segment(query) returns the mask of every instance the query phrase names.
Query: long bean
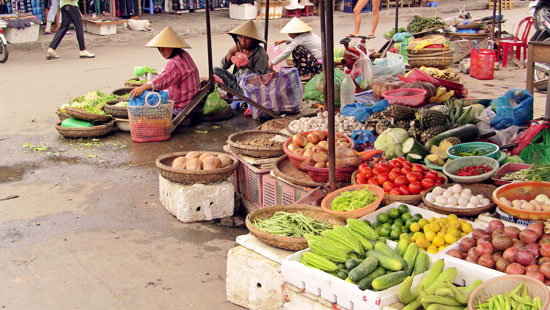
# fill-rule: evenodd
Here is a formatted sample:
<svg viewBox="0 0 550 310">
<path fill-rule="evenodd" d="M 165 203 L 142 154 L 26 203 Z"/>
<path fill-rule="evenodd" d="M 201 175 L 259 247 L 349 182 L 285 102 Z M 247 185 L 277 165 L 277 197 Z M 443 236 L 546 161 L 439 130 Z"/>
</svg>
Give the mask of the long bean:
<svg viewBox="0 0 550 310">
<path fill-rule="evenodd" d="M 308 233 L 317 235 L 323 231 L 330 228 L 330 226 L 311 217 L 305 216 L 300 212 L 296 213 L 292 213 L 281 211 L 276 211 L 272 217 L 264 219 L 256 218 L 253 223 L 256 227 L 265 232 L 277 235 L 295 237 L 300 237 Z"/>
<path fill-rule="evenodd" d="M 524 169 L 515 172 L 509 173 L 502 177 L 502 179 L 511 181 L 515 180 L 519 180 L 524 181 L 522 180 L 543 181 L 550 181 L 550 167 L 549 163 L 544 165 L 534 166 Z"/>
</svg>

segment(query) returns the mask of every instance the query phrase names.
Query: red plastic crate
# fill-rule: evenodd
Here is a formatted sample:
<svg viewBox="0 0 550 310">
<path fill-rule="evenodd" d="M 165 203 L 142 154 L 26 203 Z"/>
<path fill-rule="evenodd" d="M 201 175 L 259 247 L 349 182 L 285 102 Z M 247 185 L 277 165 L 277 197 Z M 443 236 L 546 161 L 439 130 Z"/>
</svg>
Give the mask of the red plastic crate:
<svg viewBox="0 0 550 310">
<path fill-rule="evenodd" d="M 285 181 L 268 174 L 263 176 L 262 197 L 263 207 L 285 204 L 292 204 L 299 200 L 313 190 L 313 188 L 299 186 L 288 183 Z"/>
<path fill-rule="evenodd" d="M 514 172 L 528 168 L 532 166 L 533 165 L 521 163 L 508 163 L 500 167 L 500 168 L 492 179 L 495 184 L 499 186 L 511 183 L 511 181 L 503 180 L 500 177 L 510 172 Z"/>
</svg>

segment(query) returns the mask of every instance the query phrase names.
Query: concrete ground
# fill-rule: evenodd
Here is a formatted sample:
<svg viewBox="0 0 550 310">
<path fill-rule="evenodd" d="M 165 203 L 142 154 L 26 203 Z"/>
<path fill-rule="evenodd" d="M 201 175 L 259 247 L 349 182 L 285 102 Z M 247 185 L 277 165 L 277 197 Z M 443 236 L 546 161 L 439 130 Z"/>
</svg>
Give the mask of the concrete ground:
<svg viewBox="0 0 550 310">
<path fill-rule="evenodd" d="M 144 36 L 118 44 L 114 41 L 103 44 L 91 44 L 90 49 L 98 55 L 95 59 L 78 59 L 76 45 L 66 41 L 58 51 L 61 59 L 46 62 L 44 53 L 32 48 L 28 52 L 14 47 L 7 63 L 1 65 L 3 121 L 0 125 L 0 258 L 1 271 L 0 308 L 5 309 L 239 309 L 225 300 L 226 252 L 235 245 L 235 236 L 246 233 L 246 229 L 222 227 L 212 223 L 181 224 L 159 204 L 157 173 L 153 160 L 160 154 L 182 150 L 220 150 L 230 132 L 254 127 L 256 123 L 240 116 L 226 122 L 206 123 L 178 129 L 168 142 L 139 144 L 131 142 L 129 134 L 120 132 L 97 140 L 69 140 L 59 136 L 53 126 L 57 121 L 55 109 L 72 98 L 96 89 L 106 92 L 122 87 L 125 80 L 132 76 L 133 67 L 140 65 L 162 68 L 165 62 L 155 49 L 142 48 L 148 38 Z M 483 82 L 464 77 L 472 97 L 492 98 L 501 94 L 511 87 L 525 87 L 525 71 L 509 65 L 508 69 L 497 71 L 494 80 Z M 208 74 L 204 36 L 200 34 L 186 37 L 193 48 L 190 52 L 202 75 Z M 216 33 L 213 37 L 215 64 L 231 44 L 229 36 Z M 393 26 L 393 16 L 382 15 L 376 38 L 368 45 L 377 48 L 383 44 L 382 33 Z M 511 32 L 519 20 L 527 14 L 526 7 L 504 12 L 507 22 L 505 28 Z M 351 31 L 353 25 L 350 19 L 336 18 L 334 29 L 336 42 Z M 537 94 L 535 103 L 537 116 L 542 114 L 543 95 Z M 280 26 L 273 23 L 270 32 L 271 40 L 283 38 L 278 32 Z M 487 16 L 490 11 L 474 11 L 472 15 Z M 368 30 L 370 19 L 365 17 L 363 27 Z M 313 29 L 319 29 L 318 21 L 312 20 Z M 15 199 L 1 200 L 10 195 L 19 195 Z M 401 21 L 404 26 L 409 15 Z"/>
</svg>

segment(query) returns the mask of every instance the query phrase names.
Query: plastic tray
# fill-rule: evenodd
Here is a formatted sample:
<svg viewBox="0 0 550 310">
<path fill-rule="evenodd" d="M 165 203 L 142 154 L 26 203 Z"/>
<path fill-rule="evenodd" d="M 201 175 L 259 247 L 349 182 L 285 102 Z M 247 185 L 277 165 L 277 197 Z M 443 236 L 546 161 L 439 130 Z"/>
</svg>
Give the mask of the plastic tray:
<svg viewBox="0 0 550 310">
<path fill-rule="evenodd" d="M 506 163 L 497 171 L 495 175 L 491 178 L 495 184 L 499 186 L 511 183 L 511 181 L 503 180 L 499 177 L 501 177 L 508 173 L 519 171 L 530 167 L 533 165 L 521 163 Z"/>
</svg>

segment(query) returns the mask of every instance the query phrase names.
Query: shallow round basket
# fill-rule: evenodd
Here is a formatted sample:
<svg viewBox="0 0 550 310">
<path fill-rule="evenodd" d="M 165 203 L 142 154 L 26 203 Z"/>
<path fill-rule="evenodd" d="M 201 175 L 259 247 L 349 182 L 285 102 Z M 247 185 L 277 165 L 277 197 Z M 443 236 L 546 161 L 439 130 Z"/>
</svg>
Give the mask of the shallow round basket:
<svg viewBox="0 0 550 310">
<path fill-rule="evenodd" d="M 323 183 L 328 182 L 329 178 L 329 168 L 319 168 L 310 166 L 304 162 L 303 166 L 308 173 L 311 178 L 314 182 Z M 356 170 L 358 166 L 352 166 L 348 167 L 341 167 L 335 169 L 335 178 L 337 183 L 343 183 L 347 184 L 351 183 L 350 181 L 351 177 Z"/>
<path fill-rule="evenodd" d="M 276 176 L 289 182 L 296 185 L 300 185 L 314 188 L 318 187 L 322 187 L 325 185 L 322 183 L 314 182 L 311 178 L 308 173 L 302 170 L 296 168 L 290 161 L 287 155 L 282 155 L 277 161 L 273 168 L 273 171 Z"/>
<path fill-rule="evenodd" d="M 530 201 L 540 194 L 550 195 L 550 182 L 523 181 L 525 182 L 514 182 L 499 187 L 493 192 L 492 199 L 499 207 L 504 212 L 513 216 L 513 217 L 525 220 L 545 220 L 550 219 L 550 212 L 538 211 L 529 211 L 506 206 L 500 199 L 503 197 L 511 201 L 516 199 Z"/>
<path fill-rule="evenodd" d="M 227 120 L 233 118 L 234 115 L 233 110 L 230 105 L 227 105 L 225 109 L 222 112 L 210 114 L 205 114 L 201 113 L 199 114 L 202 120 L 205 121 L 211 121 L 213 122 Z"/>
<path fill-rule="evenodd" d="M 353 185 L 342 188 L 335 191 L 331 193 L 324 197 L 321 203 L 321 207 L 323 211 L 342 219 L 353 218 L 357 219 L 362 217 L 375 211 L 378 207 L 384 198 L 384 191 L 381 187 L 368 184 L 369 185 Z M 370 204 L 361 208 L 344 212 L 333 211 L 331 207 L 332 201 L 343 192 L 348 191 L 358 191 L 366 188 L 378 196 L 377 200 Z"/>
<path fill-rule="evenodd" d="M 116 126 L 120 131 L 129 132 L 131 131 L 130 126 L 129 120 L 128 119 L 124 119 L 116 118 L 115 120 L 115 124 Z"/>
<path fill-rule="evenodd" d="M 468 302 L 468 310 L 477 310 L 476 306 L 481 303 L 485 303 L 491 296 L 504 294 L 510 292 L 522 283 L 526 286 L 528 295 L 532 298 L 537 297 L 541 299 L 542 306 L 539 310 L 546 310 L 550 304 L 550 293 L 548 287 L 542 282 L 529 276 L 521 275 L 506 275 L 486 281 L 475 289 L 470 295 Z M 523 293 L 523 287 L 521 291 Z"/>
<path fill-rule="evenodd" d="M 124 99 L 128 99 L 128 97 L 123 96 L 126 95 L 130 93 L 134 88 L 126 87 L 125 88 L 121 88 L 117 89 L 112 92 L 112 95 L 114 95 L 120 98 Z"/>
<path fill-rule="evenodd" d="M 65 111 L 67 115 L 74 118 L 86 121 L 93 122 L 101 122 L 101 123 L 110 121 L 113 118 L 109 115 L 102 115 L 86 111 L 82 109 L 70 107 L 64 107 Z"/>
<path fill-rule="evenodd" d="M 483 24 L 479 23 L 471 23 L 469 24 L 455 25 L 455 28 L 458 29 L 475 29 L 477 30 L 482 28 L 483 26 Z"/>
<path fill-rule="evenodd" d="M 238 162 L 237 159 L 232 156 L 225 153 L 207 151 L 208 153 L 217 154 L 225 154 L 231 157 L 234 163 L 226 167 L 214 170 L 184 170 L 171 168 L 173 162 L 177 157 L 184 156 L 189 152 L 177 152 L 165 154 L 160 156 L 156 159 L 155 163 L 162 177 L 173 182 L 183 184 L 192 184 L 201 183 L 205 184 L 222 182 L 232 175 L 237 166 Z"/>
<path fill-rule="evenodd" d="M 72 117 L 67 114 L 62 112 L 61 112 L 59 108 L 57 109 L 56 110 L 56 114 L 58 117 L 60 121 L 64 121 L 64 120 Z"/>
<path fill-rule="evenodd" d="M 428 47 L 415 51 L 411 49 L 410 51 L 408 48 L 407 53 L 407 55 L 420 55 L 431 54 L 441 52 L 445 52 L 451 50 L 448 48 L 443 47 L 427 48 Z"/>
<path fill-rule="evenodd" d="M 411 58 L 407 58 L 407 61 L 411 67 L 423 67 L 421 66 L 431 67 L 442 68 L 450 66 L 453 62 L 453 57 L 443 57 L 437 56 L 439 57 L 427 57 Z"/>
<path fill-rule="evenodd" d="M 307 240 L 303 237 L 292 237 L 275 235 L 262 231 L 253 224 L 256 218 L 265 219 L 273 216 L 275 212 L 282 211 L 292 213 L 296 213 L 301 212 L 304 216 L 311 217 L 320 222 L 322 222 L 331 226 L 336 225 L 346 225 L 345 221 L 322 211 L 321 208 L 303 204 L 296 204 L 294 205 L 280 205 L 262 208 L 254 211 L 247 215 L 245 222 L 248 229 L 252 234 L 263 242 L 267 244 L 275 247 L 293 251 L 298 251 L 308 248 Z"/>
<path fill-rule="evenodd" d="M 114 119 L 110 122 L 89 127 L 62 127 L 61 122 L 57 123 L 55 127 L 60 134 L 67 138 L 92 138 L 104 136 L 112 132 L 114 128 Z"/>
<path fill-rule="evenodd" d="M 431 192 L 433 188 L 426 192 L 422 196 L 422 201 L 427 207 L 433 211 L 443 214 L 455 214 L 458 216 L 476 216 L 482 213 L 490 211 L 495 208 L 496 205 L 493 201 L 489 206 L 476 208 L 448 208 L 440 206 L 430 203 L 425 199 L 427 194 Z M 473 195 L 477 195 L 481 194 L 489 200 L 493 192 L 497 187 L 492 185 L 486 184 L 460 184 L 463 188 L 467 188 L 471 190 Z M 445 189 L 454 185 L 458 183 L 442 185 L 439 187 L 445 188 Z"/>
<path fill-rule="evenodd" d="M 407 53 L 407 60 L 410 56 L 410 58 L 417 58 L 436 57 L 453 57 L 454 51 L 454 49 L 447 49 L 443 50 L 433 51 L 430 49 L 423 49 L 421 53 L 413 52 L 412 51 Z"/>
<path fill-rule="evenodd" d="M 125 81 L 125 88 L 134 88 L 142 86 L 146 81 L 142 82 L 139 82 L 138 79 L 140 78 L 136 77 L 133 77 Z M 135 81 L 137 82 L 134 82 Z"/>
<path fill-rule="evenodd" d="M 402 89 L 397 89 L 389 90 L 383 93 L 383 97 L 391 104 L 395 104 L 407 106 L 412 107 L 416 107 L 420 106 L 425 102 L 427 93 L 426 89 L 412 88 L 404 88 Z"/>
<path fill-rule="evenodd" d="M 228 144 L 235 153 L 258 158 L 269 158 L 278 157 L 284 154 L 283 147 L 283 142 L 281 142 L 279 146 L 270 146 L 248 145 L 244 142 L 259 138 L 270 139 L 277 136 L 280 136 L 286 139 L 288 136 L 276 131 L 247 130 L 235 133 L 229 136 L 227 140 Z"/>
<path fill-rule="evenodd" d="M 463 39 L 480 39 L 489 37 L 490 33 L 489 31 L 485 33 L 461 33 L 451 32 L 448 34 L 451 38 L 454 37 L 459 37 Z"/>
<path fill-rule="evenodd" d="M 462 157 L 454 159 L 447 163 L 443 167 L 443 173 L 455 182 L 468 184 L 475 183 L 480 183 L 485 181 L 492 177 L 495 174 L 499 167 L 499 162 L 493 158 L 480 156 L 469 156 L 467 157 Z M 472 176 L 460 176 L 456 175 L 459 169 L 468 166 L 477 166 L 482 164 L 488 166 L 493 169 L 486 173 L 480 175 Z"/>
<path fill-rule="evenodd" d="M 464 152 L 469 153 L 473 151 L 481 151 L 485 152 L 485 155 L 479 155 L 481 156 L 493 158 L 498 160 L 500 157 L 500 148 L 496 144 L 485 142 L 470 142 L 468 143 L 463 143 L 453 146 L 446 151 L 447 155 L 450 159 L 455 159 L 461 157 L 459 154 Z"/>
<path fill-rule="evenodd" d="M 424 161 L 425 165 L 431 169 L 441 171 L 443 168 L 443 166 L 439 166 L 431 163 L 427 158 L 424 158 Z"/>
<path fill-rule="evenodd" d="M 125 100 L 118 98 L 120 99 L 110 100 L 105 103 L 104 108 L 105 113 L 111 115 L 116 118 L 128 119 L 128 112 L 127 107 L 124 107 L 116 106 L 117 103 L 124 101 Z"/>
<path fill-rule="evenodd" d="M 257 130 L 270 131 L 281 131 L 286 128 L 289 124 L 291 120 L 287 118 L 277 118 L 279 119 L 275 119 L 269 120 L 264 123 L 256 128 Z M 289 130 L 289 133 L 294 134 L 290 132 Z"/>
</svg>

